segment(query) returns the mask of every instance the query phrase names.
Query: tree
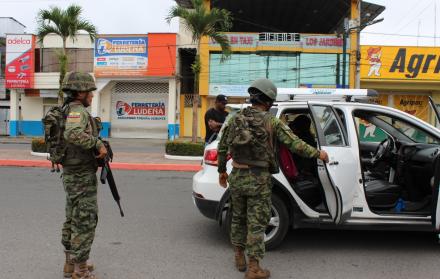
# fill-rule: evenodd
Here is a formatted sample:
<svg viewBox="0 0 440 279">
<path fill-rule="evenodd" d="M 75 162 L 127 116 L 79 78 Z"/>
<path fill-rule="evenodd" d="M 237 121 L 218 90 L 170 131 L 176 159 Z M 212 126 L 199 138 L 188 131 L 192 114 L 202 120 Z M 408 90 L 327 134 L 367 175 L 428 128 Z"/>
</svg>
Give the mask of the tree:
<svg viewBox="0 0 440 279">
<path fill-rule="evenodd" d="M 64 10 L 58 7 L 51 7 L 47 10 L 40 10 L 37 17 L 37 24 L 38 22 L 37 33 L 38 41 L 42 44 L 45 37 L 49 34 L 56 34 L 62 38 L 62 43 L 63 43 L 61 51 L 57 53 L 59 61 L 60 71 L 58 100 L 61 105 L 63 102 L 62 82 L 67 71 L 68 61 L 66 46 L 69 38 L 75 41 L 78 34 L 82 31 L 88 33 L 92 42 L 95 40 L 97 33 L 96 27 L 90 22 L 82 18 L 81 16 L 83 9 L 79 6 L 74 4 L 69 6 Z"/>
<path fill-rule="evenodd" d="M 192 34 L 192 39 L 194 43 L 197 43 L 197 49 L 195 62 L 191 66 L 195 79 L 193 101 L 192 141 L 196 142 L 197 138 L 198 122 L 199 79 L 202 70 L 200 62 L 200 44 L 202 37 L 207 36 L 211 40 L 219 44 L 222 50 L 222 62 L 229 57 L 231 53 L 231 49 L 228 38 L 223 32 L 228 32 L 232 27 L 232 17 L 230 12 L 224 9 L 220 9 L 216 8 L 208 9 L 203 0 L 191 0 L 192 4 L 192 9 L 187 9 L 178 5 L 174 6 L 170 9 L 169 14 L 166 19 L 169 24 L 172 19 L 178 17 L 182 19 L 185 26 Z"/>
</svg>

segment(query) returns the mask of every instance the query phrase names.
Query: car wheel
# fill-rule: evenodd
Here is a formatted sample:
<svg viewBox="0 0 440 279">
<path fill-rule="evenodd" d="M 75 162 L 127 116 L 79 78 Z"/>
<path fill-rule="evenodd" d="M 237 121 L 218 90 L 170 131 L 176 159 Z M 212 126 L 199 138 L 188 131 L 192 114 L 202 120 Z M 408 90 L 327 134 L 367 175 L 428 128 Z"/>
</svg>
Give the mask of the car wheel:
<svg viewBox="0 0 440 279">
<path fill-rule="evenodd" d="M 287 233 L 289 226 L 289 217 L 286 205 L 281 198 L 274 194 L 272 196 L 271 217 L 267 228 L 265 234 L 265 239 L 266 249 L 270 250 L 274 249 L 281 244 L 285 237 Z M 229 207 L 226 212 L 225 221 L 226 226 L 224 226 L 226 231 L 229 236 L 232 218 L 232 212 Z"/>
<path fill-rule="evenodd" d="M 266 249 L 269 250 L 274 249 L 279 246 L 284 239 L 287 233 L 289 226 L 289 217 L 288 213 L 287 208 L 283 200 L 273 193 L 272 198 L 271 217 L 267 228 L 265 234 L 265 239 Z"/>
</svg>

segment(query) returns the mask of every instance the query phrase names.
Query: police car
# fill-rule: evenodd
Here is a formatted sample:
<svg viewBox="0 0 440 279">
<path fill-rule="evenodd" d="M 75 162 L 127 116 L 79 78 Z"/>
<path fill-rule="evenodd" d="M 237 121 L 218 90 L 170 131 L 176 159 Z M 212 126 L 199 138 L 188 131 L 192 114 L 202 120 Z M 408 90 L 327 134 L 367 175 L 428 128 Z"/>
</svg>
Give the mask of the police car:
<svg viewBox="0 0 440 279">
<path fill-rule="evenodd" d="M 271 112 L 287 124 L 292 124 L 298 116 L 307 117 L 311 120 L 310 131 L 315 139 L 317 148 L 327 151 L 330 159 L 328 163 L 314 159 L 308 164 L 314 167 L 310 173 L 302 174 L 303 169 L 297 165 L 294 154 L 280 156 L 280 172 L 273 175 L 272 215 L 265 236 L 266 245 L 268 249 L 274 248 L 282 242 L 290 228 L 353 228 L 358 229 L 439 231 L 440 227 L 439 185 L 440 179 L 440 130 L 433 126 L 409 114 L 389 107 L 377 105 L 369 100 L 378 95 L 375 90 L 355 89 L 294 89 L 289 91 L 281 91 Z M 229 228 L 231 218 L 229 189 L 220 187 L 218 182 L 217 163 L 217 140 L 205 146 L 203 167 L 193 178 L 193 199 L 196 206 L 204 216 L 218 221 L 220 225 Z M 231 115 L 246 105 L 231 105 Z M 430 100 L 433 113 L 439 118 L 439 114 L 434 103 Z M 228 174 L 232 169 L 230 158 L 227 164 Z"/>
</svg>

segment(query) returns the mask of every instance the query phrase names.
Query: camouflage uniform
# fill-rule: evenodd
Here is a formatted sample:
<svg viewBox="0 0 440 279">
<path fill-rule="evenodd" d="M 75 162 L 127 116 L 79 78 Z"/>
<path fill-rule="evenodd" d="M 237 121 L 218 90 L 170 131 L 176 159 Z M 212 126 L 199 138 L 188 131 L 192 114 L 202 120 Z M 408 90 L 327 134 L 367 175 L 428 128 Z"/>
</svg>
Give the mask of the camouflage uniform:
<svg viewBox="0 0 440 279">
<path fill-rule="evenodd" d="M 260 260 L 263 258 L 265 252 L 264 237 L 265 231 L 270 219 L 271 213 L 271 193 L 272 191 L 271 174 L 268 167 L 251 167 L 249 168 L 234 168 L 231 173 L 228 179 L 230 187 L 232 203 L 231 243 L 235 246 L 246 248 L 248 256 Z M 308 145 L 294 134 L 281 120 L 272 115 L 268 117 L 269 124 L 272 129 L 275 138 L 281 143 L 285 145 L 293 152 L 301 156 L 309 158 L 318 158 L 320 154 L 318 150 Z M 218 146 L 218 173 L 226 172 L 226 156 L 229 150 L 227 142 L 230 124 L 235 120 L 231 118 L 224 130 Z M 270 112 L 263 112 L 253 107 L 249 108 L 253 114 Z"/>
<path fill-rule="evenodd" d="M 66 157 L 63 161 L 63 182 L 66 195 L 66 219 L 62 231 L 62 243 L 65 247 L 72 255 L 73 262 L 80 263 L 88 260 L 91 247 L 95 234 L 95 229 L 98 221 L 97 192 L 97 181 L 96 172 L 98 168 L 94 152 L 103 146 L 102 140 L 98 139 L 98 130 L 97 125 L 84 106 L 78 101 L 70 103 L 66 123 L 66 128 L 64 134 L 65 139 L 67 143 Z"/>
</svg>

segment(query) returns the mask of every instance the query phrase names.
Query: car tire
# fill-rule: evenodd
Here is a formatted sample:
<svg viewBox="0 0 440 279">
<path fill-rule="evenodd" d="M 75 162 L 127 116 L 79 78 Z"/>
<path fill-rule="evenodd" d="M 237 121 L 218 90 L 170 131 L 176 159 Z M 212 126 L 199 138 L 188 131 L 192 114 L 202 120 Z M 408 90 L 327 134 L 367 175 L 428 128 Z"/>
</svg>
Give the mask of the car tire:
<svg viewBox="0 0 440 279">
<path fill-rule="evenodd" d="M 278 226 L 273 228 L 270 223 L 266 232 L 266 237 L 270 238 L 265 240 L 266 248 L 268 250 L 272 250 L 276 248 L 281 244 L 285 237 L 288 231 L 289 227 L 289 216 L 286 204 L 282 199 L 275 194 L 272 194 L 272 211 L 271 218 L 278 218 Z M 274 231 L 268 231 L 272 228 Z"/>
<path fill-rule="evenodd" d="M 270 238 L 265 240 L 266 250 L 273 250 L 281 244 L 285 237 L 288 231 L 289 227 L 289 216 L 287 208 L 285 202 L 274 193 L 272 196 L 272 211 L 271 218 L 278 218 L 278 226 L 271 228 L 276 230 L 270 231 L 271 226 L 269 225 L 266 233 L 270 232 L 269 235 Z M 224 230 L 229 236 L 230 232 L 232 217 L 232 212 L 230 208 L 228 208 L 224 221 L 225 223 Z"/>
</svg>

